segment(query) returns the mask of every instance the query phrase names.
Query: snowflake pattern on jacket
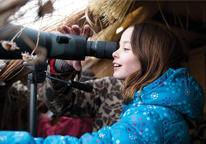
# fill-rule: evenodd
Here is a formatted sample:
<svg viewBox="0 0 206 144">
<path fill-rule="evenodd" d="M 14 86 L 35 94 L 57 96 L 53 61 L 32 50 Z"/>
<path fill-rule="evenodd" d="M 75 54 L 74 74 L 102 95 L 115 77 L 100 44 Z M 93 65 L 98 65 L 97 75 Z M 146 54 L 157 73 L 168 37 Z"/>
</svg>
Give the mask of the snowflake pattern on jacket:
<svg viewBox="0 0 206 144">
<path fill-rule="evenodd" d="M 152 83 L 143 88 L 141 92 L 141 101 L 139 97 L 139 92 L 135 93 L 132 103 L 123 106 L 122 111 L 121 118 L 118 122 L 111 126 L 107 126 L 101 129 L 97 132 L 93 132 L 92 134 L 86 133 L 79 139 L 69 136 L 59 136 L 61 135 L 51 136 L 47 137 L 44 142 L 45 144 L 50 143 L 75 144 L 73 143 L 86 144 L 104 144 L 102 143 L 111 144 L 109 143 L 118 144 L 126 144 L 149 143 L 163 143 L 172 144 L 176 143 L 187 144 L 189 143 L 189 129 L 187 123 L 185 119 L 192 121 L 200 119 L 202 115 L 204 104 L 204 94 L 202 88 L 195 78 L 190 76 L 186 68 L 181 68 L 176 70 L 170 69 L 162 76 L 158 79 Z"/>
</svg>

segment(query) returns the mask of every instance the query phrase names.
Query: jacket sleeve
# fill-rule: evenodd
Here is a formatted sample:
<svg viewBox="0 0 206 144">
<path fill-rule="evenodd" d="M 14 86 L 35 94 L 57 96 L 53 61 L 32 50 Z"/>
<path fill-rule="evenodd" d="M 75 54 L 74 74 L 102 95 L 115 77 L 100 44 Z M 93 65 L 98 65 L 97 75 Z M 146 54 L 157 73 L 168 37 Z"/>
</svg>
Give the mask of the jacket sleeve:
<svg viewBox="0 0 206 144">
<path fill-rule="evenodd" d="M 92 134 L 87 133 L 85 134 L 79 139 L 75 137 L 67 136 L 63 136 L 59 135 L 55 136 L 50 136 L 45 139 L 44 144 L 55 143 L 76 144 L 88 144 L 92 143 L 105 144 L 105 143 L 112 144 L 110 143 L 118 144 L 122 144 L 120 143 L 127 144 L 125 143 L 134 144 L 142 144 L 146 143 L 144 140 L 144 139 L 135 129 L 130 127 L 128 124 L 121 121 L 120 121 L 111 126 L 107 126 L 97 132 L 93 132 Z"/>
<path fill-rule="evenodd" d="M 94 118 L 96 113 L 101 105 L 108 98 L 107 94 L 108 90 L 112 95 L 112 92 L 116 92 L 116 89 L 120 89 L 120 88 L 122 81 L 109 77 L 106 77 L 102 79 L 90 80 L 83 83 L 88 84 L 90 84 L 93 88 L 92 92 L 87 92 L 77 89 L 73 89 L 72 87 L 68 87 L 67 84 L 50 79 L 46 78 L 44 86 L 44 91 L 43 93 L 44 101 L 47 106 L 55 115 L 60 116 L 67 116 L 76 118 L 85 117 L 90 118 Z M 74 72 L 69 73 L 71 74 L 49 74 L 53 77 L 56 77 L 63 80 L 67 81 L 70 79 L 74 78 Z M 118 88 L 114 89 L 115 86 L 118 85 Z"/>
<path fill-rule="evenodd" d="M 119 144 L 121 143 L 126 144 L 126 143 L 133 144 L 142 144 L 144 143 L 143 139 L 142 139 L 136 135 L 136 136 L 130 132 L 125 130 L 119 129 L 118 128 L 114 129 L 112 127 L 108 126 L 103 129 L 99 130 L 98 132 L 94 132 L 91 134 L 87 133 L 85 134 L 79 139 L 75 137 L 67 136 L 56 135 L 54 136 L 49 136 L 45 139 L 44 144 L 56 143 L 75 144 L 88 144 L 92 143 L 97 144 L 95 143 L 102 144 L 107 144 L 105 143 L 112 144 L 110 143 Z"/>
<path fill-rule="evenodd" d="M 45 144 L 53 142 L 54 143 L 59 143 L 74 144 L 72 143 L 83 144 L 94 143 L 103 144 L 108 143 L 108 144 L 112 143 L 117 144 L 135 144 L 156 143 L 163 143 L 164 140 L 163 129 L 161 121 L 158 117 L 154 119 L 148 119 L 148 116 L 144 114 L 146 112 L 139 112 L 131 114 L 131 110 L 129 113 L 129 111 L 121 118 L 122 119 L 111 126 L 107 126 L 101 129 L 97 132 L 93 132 L 92 134 L 87 133 L 85 134 L 79 139 L 69 136 L 59 136 L 61 135 L 54 137 L 55 136 L 47 137 L 45 140 Z"/>
</svg>

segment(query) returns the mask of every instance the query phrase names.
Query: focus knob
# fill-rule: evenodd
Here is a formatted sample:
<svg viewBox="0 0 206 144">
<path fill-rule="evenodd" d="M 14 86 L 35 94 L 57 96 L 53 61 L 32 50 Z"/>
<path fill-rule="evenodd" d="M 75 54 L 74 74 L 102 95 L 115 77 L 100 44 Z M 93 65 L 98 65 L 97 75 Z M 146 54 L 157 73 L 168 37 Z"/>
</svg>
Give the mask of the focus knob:
<svg viewBox="0 0 206 144">
<path fill-rule="evenodd" d="M 65 36 L 57 36 L 56 39 L 57 43 L 61 43 L 68 44 L 69 42 L 69 38 Z"/>
</svg>

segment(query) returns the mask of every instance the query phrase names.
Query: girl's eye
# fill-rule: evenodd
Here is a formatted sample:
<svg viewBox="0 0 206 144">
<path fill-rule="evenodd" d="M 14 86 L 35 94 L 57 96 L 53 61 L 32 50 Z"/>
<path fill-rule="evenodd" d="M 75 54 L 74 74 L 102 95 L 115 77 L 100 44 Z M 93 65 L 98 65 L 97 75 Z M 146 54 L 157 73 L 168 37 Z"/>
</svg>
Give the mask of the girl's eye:
<svg viewBox="0 0 206 144">
<path fill-rule="evenodd" d="M 130 49 L 128 48 L 124 48 L 124 51 L 128 51 Z"/>
</svg>

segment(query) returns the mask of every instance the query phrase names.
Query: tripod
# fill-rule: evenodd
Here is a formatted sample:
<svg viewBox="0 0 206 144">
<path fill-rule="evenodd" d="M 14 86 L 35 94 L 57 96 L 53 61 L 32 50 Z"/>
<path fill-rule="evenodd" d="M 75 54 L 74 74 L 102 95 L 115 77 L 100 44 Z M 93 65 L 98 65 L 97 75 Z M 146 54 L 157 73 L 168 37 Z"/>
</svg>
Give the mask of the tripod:
<svg viewBox="0 0 206 144">
<path fill-rule="evenodd" d="M 31 73 L 29 74 L 28 75 L 28 83 L 30 83 L 30 99 L 29 116 L 29 131 L 31 136 L 35 137 L 36 135 L 36 111 L 37 93 L 37 85 L 38 83 L 42 83 L 44 82 L 46 77 L 52 79 L 66 83 L 69 86 L 79 89 L 89 92 L 91 92 L 93 88 L 91 85 L 84 84 L 77 82 L 76 82 L 69 80 L 68 82 L 55 78 L 48 76 L 47 76 L 45 71 L 47 70 L 48 63 L 44 62 L 45 63 L 38 63 L 38 65 L 34 66 L 29 65 L 28 63 L 24 62 L 23 65 L 24 65 L 30 69 L 31 69 Z"/>
</svg>

